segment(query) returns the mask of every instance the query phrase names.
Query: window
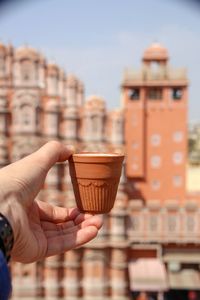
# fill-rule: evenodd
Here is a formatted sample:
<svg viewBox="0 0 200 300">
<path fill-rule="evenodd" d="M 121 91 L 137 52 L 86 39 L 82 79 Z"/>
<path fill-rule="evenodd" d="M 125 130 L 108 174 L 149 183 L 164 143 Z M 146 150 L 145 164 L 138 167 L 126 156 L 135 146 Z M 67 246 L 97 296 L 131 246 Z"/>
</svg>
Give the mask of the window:
<svg viewBox="0 0 200 300">
<path fill-rule="evenodd" d="M 154 146 L 159 146 L 161 141 L 161 136 L 158 134 L 153 134 L 151 137 L 151 144 Z"/>
<path fill-rule="evenodd" d="M 162 89 L 160 88 L 150 88 L 148 91 L 148 99 L 153 100 L 161 100 L 162 98 Z"/>
<path fill-rule="evenodd" d="M 136 115 L 135 115 L 133 116 L 132 117 L 132 126 L 134 127 L 138 125 L 138 119 Z"/>
<path fill-rule="evenodd" d="M 183 141 L 183 132 L 181 131 L 177 131 L 173 133 L 173 141 L 178 143 L 182 141 Z"/>
<path fill-rule="evenodd" d="M 99 117 L 95 115 L 94 114 L 91 118 L 92 122 L 92 128 L 94 135 L 99 132 Z"/>
<path fill-rule="evenodd" d="M 32 71 L 31 65 L 32 66 L 30 62 L 26 60 L 24 60 L 21 64 L 21 73 L 22 79 L 23 81 L 27 81 L 31 79 Z"/>
<path fill-rule="evenodd" d="M 48 124 L 49 128 L 53 129 L 57 128 L 58 124 L 57 115 L 53 113 L 49 113 L 51 114 L 48 114 Z M 71 126 L 71 122 L 68 126 L 69 126 L 69 130 L 72 130 Z"/>
<path fill-rule="evenodd" d="M 29 114 L 27 113 L 25 114 L 24 112 L 23 119 L 23 124 L 25 125 L 29 125 L 30 123 Z"/>
<path fill-rule="evenodd" d="M 128 95 L 130 100 L 139 100 L 140 96 L 140 90 L 137 88 L 129 90 Z"/>
<path fill-rule="evenodd" d="M 133 171 L 134 170 L 138 170 L 138 164 L 137 163 L 133 163 L 132 166 Z"/>
<path fill-rule="evenodd" d="M 154 74 L 158 73 L 159 71 L 159 66 L 160 66 L 158 62 L 156 61 L 152 61 L 150 67 L 151 65 L 151 69 Z"/>
<path fill-rule="evenodd" d="M 25 81 L 29 80 L 30 77 L 28 72 L 24 72 L 23 74 L 23 78 L 21 78 Z"/>
<path fill-rule="evenodd" d="M 188 215 L 186 221 L 186 227 L 188 231 L 194 231 L 195 227 L 195 222 L 193 214 L 192 216 L 190 215 L 191 216 Z"/>
<path fill-rule="evenodd" d="M 139 230 L 140 225 L 140 221 L 139 216 L 133 216 L 135 217 L 130 217 L 130 223 L 131 229 L 135 231 Z"/>
<path fill-rule="evenodd" d="M 47 80 L 48 80 L 48 85 L 47 83 L 48 87 L 48 92 L 51 94 L 55 95 L 57 93 L 58 87 L 58 82 L 57 77 L 54 76 L 54 75 L 50 75 L 52 76 L 49 76 Z"/>
<path fill-rule="evenodd" d="M 22 125 L 32 125 L 33 113 L 33 108 L 31 106 L 27 105 L 23 105 L 21 108 L 21 117 Z"/>
<path fill-rule="evenodd" d="M 134 149 L 138 149 L 139 145 L 138 142 L 133 142 L 132 145 L 133 150 Z"/>
<path fill-rule="evenodd" d="M 115 124 L 116 134 L 119 135 L 123 135 L 123 131 L 122 128 L 123 130 L 123 125 L 121 120 L 116 120 Z M 102 123 L 100 120 L 100 125 L 102 125 Z"/>
<path fill-rule="evenodd" d="M 181 152 L 175 152 L 173 155 L 173 162 L 176 164 L 181 164 L 183 160 L 183 153 Z"/>
<path fill-rule="evenodd" d="M 168 218 L 168 229 L 171 233 L 172 232 L 176 231 L 177 224 L 176 219 L 176 215 L 169 215 Z"/>
<path fill-rule="evenodd" d="M 182 184 L 182 177 L 179 175 L 175 175 L 173 178 L 173 185 L 176 187 L 180 187 Z"/>
<path fill-rule="evenodd" d="M 37 107 L 36 110 L 36 125 L 38 126 L 40 123 L 40 117 L 41 111 L 40 107 Z"/>
<path fill-rule="evenodd" d="M 156 216 L 155 215 L 151 215 L 149 218 L 149 227 L 150 231 L 156 231 L 158 226 L 158 220 Z"/>
<path fill-rule="evenodd" d="M 151 159 L 151 166 L 154 168 L 159 168 L 161 164 L 161 157 L 159 156 L 152 156 Z"/>
<path fill-rule="evenodd" d="M 183 95 L 182 90 L 181 88 L 173 88 L 171 91 L 171 98 L 176 101 L 179 100 L 183 99 L 182 98 L 182 93 Z"/>
<path fill-rule="evenodd" d="M 151 184 L 152 190 L 159 190 L 160 188 L 160 181 L 156 179 L 152 180 Z"/>
<path fill-rule="evenodd" d="M 4 74 L 5 70 L 5 64 L 4 57 L 0 56 L 0 76 Z"/>
<path fill-rule="evenodd" d="M 132 186 L 134 190 L 138 190 L 140 187 L 139 183 L 135 182 L 131 184 L 133 185 Z"/>
</svg>

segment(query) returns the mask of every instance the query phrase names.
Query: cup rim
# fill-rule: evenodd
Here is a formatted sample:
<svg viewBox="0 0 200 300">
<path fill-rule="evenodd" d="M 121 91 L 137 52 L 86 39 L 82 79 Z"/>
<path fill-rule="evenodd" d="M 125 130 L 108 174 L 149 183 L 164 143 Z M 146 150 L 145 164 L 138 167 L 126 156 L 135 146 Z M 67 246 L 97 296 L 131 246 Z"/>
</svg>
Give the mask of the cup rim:
<svg viewBox="0 0 200 300">
<path fill-rule="evenodd" d="M 109 152 L 83 152 L 85 151 L 77 153 L 72 154 L 73 157 L 80 158 L 78 157 L 83 158 L 105 158 L 120 157 L 124 157 L 124 154 L 123 153 Z"/>
<path fill-rule="evenodd" d="M 90 163 L 88 164 L 95 163 L 112 163 L 123 162 L 125 156 L 122 154 L 111 152 L 107 153 L 99 152 L 82 152 L 78 153 L 73 153 L 69 159 L 69 163 L 75 162 L 80 163 Z M 111 155 L 108 155 L 109 154 Z"/>
</svg>

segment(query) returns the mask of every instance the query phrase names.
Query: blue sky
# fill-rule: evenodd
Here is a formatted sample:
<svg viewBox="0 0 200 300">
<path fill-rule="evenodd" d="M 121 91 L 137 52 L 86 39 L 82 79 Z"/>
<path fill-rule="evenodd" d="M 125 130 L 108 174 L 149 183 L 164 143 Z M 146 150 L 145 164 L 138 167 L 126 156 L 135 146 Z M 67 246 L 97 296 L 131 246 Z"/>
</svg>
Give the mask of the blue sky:
<svg viewBox="0 0 200 300">
<path fill-rule="evenodd" d="M 25 44 L 31 45 L 43 53 L 49 60 L 57 63 L 69 73 L 75 73 L 85 83 L 86 95 L 97 94 L 103 97 L 107 103 L 107 107 L 111 109 L 120 105 L 120 85 L 124 67 L 136 68 L 140 67 L 140 60 L 144 50 L 154 41 L 158 41 L 168 48 L 171 57 L 170 62 L 175 67 L 187 67 L 190 84 L 189 115 L 190 120 L 200 121 L 200 5 L 192 5 L 193 1 L 175 0 L 85 0 L 27 0 L 25 1 L 14 1 L 0 9 L 0 38 L 2 42 L 10 42 L 16 47 Z"/>
</svg>

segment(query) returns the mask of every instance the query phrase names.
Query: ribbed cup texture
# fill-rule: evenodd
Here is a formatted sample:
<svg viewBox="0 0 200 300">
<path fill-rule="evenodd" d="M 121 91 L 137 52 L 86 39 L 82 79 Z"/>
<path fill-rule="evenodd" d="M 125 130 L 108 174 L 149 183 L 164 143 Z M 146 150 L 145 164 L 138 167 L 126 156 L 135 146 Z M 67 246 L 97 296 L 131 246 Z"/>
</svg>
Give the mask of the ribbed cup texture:
<svg viewBox="0 0 200 300">
<path fill-rule="evenodd" d="M 107 180 L 96 180 L 80 179 L 72 178 L 72 182 L 74 187 L 78 187 L 79 188 L 74 188 L 75 194 L 76 199 L 78 208 L 82 211 L 88 212 L 99 213 L 105 213 L 109 212 L 112 208 L 114 204 L 118 186 L 119 181 L 120 180 L 115 178 Z"/>
<path fill-rule="evenodd" d="M 106 156 L 95 154 L 88 154 L 84 156 L 84 154 L 74 154 L 69 160 L 69 168 L 76 200 L 77 205 L 80 210 L 85 212 L 98 213 L 105 213 L 109 212 L 112 208 L 114 204 L 115 200 L 121 172 L 124 156 L 113 154 Z"/>
</svg>

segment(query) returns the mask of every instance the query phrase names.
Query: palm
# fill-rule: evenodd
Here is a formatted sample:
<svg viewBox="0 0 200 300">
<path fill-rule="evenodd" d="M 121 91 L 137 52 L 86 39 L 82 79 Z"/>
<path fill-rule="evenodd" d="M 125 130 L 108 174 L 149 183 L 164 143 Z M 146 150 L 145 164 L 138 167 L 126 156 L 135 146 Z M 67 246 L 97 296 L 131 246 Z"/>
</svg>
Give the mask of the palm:
<svg viewBox="0 0 200 300">
<path fill-rule="evenodd" d="M 98 231 L 102 225 L 102 221 L 99 217 L 81 213 L 76 208 L 69 209 L 53 206 L 48 203 L 34 200 L 43 186 L 47 173 L 54 164 L 58 162 L 63 162 L 71 156 L 72 152 L 63 145 L 57 142 L 49 142 L 34 153 L 0 170 L 0 211 L 6 217 L 10 223 L 14 233 L 14 245 L 11 255 L 14 260 L 25 263 L 29 263 L 48 256 L 59 254 L 82 245 L 93 239 L 97 235 Z"/>
<path fill-rule="evenodd" d="M 57 210 L 52 206 L 46 203 L 39 201 L 34 201 L 27 213 L 26 220 L 27 222 L 21 231 L 21 237 L 15 244 L 13 251 L 13 257 L 15 260 L 27 263 L 53 255 L 61 253 L 65 251 L 79 246 L 95 237 L 99 228 L 101 227 L 102 223 L 99 217 L 81 213 L 76 208 L 67 210 L 64 208 L 57 207 Z M 65 220 L 63 220 L 63 212 L 65 215 Z M 52 210 L 52 214 L 51 216 L 50 210 Z M 53 211 L 57 211 L 57 213 L 53 213 Z"/>
</svg>

